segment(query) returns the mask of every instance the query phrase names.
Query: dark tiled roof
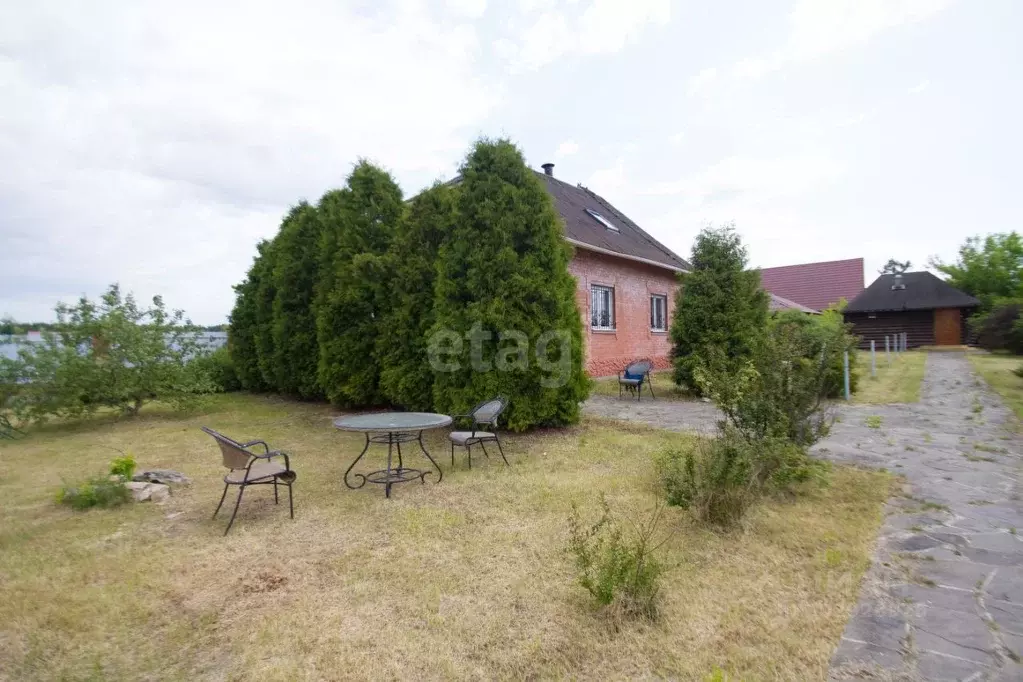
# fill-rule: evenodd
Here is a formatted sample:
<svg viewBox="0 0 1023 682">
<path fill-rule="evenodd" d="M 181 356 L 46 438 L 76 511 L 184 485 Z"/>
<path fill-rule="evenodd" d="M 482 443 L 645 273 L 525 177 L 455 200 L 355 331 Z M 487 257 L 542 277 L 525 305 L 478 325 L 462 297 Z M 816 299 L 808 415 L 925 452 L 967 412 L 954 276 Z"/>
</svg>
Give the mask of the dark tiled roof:
<svg viewBox="0 0 1023 682">
<path fill-rule="evenodd" d="M 864 263 L 862 257 L 844 260 L 812 263 L 761 269 L 761 283 L 764 289 L 771 293 L 816 310 L 822 310 L 844 299 L 850 301 L 858 296 L 864 289 Z"/>
<path fill-rule="evenodd" d="M 769 301 L 769 311 L 774 312 L 791 309 L 798 310 L 805 313 L 814 314 L 819 314 L 819 311 L 805 306 L 772 293 L 768 291 Z"/>
<path fill-rule="evenodd" d="M 691 265 L 647 233 L 603 198 L 586 188 L 569 184 L 541 172 L 536 173 L 554 199 L 555 208 L 564 220 L 566 238 L 602 250 L 609 251 L 629 257 L 650 261 L 676 269 L 689 270 Z M 600 214 L 619 229 L 617 233 L 607 228 L 587 212 L 587 208 Z"/>
<path fill-rule="evenodd" d="M 940 308 L 951 308 L 974 307 L 980 305 L 979 300 L 953 287 L 930 272 L 923 271 L 906 273 L 901 276 L 905 289 L 891 289 L 896 280 L 894 275 L 882 275 L 848 305 L 844 312 L 864 312 L 918 310 L 926 310 Z"/>
</svg>

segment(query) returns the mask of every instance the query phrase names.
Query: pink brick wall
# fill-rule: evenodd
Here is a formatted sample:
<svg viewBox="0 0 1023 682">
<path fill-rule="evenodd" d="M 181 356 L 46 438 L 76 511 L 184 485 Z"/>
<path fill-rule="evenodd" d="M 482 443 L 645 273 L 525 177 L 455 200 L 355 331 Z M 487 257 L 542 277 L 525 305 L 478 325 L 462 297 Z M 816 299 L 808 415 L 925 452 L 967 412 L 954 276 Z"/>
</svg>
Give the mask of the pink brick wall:
<svg viewBox="0 0 1023 682">
<path fill-rule="evenodd" d="M 650 329 L 650 296 L 656 294 L 667 295 L 666 323 L 669 327 L 674 305 L 674 296 L 678 283 L 672 271 L 577 248 L 568 269 L 577 281 L 577 303 L 583 319 L 583 331 L 587 371 L 594 377 L 615 375 L 631 360 L 646 358 L 653 360 L 656 368 L 668 368 L 670 345 L 667 332 L 655 332 Z M 615 294 L 615 331 L 598 331 L 591 329 L 590 307 L 591 303 L 590 288 L 594 284 L 613 287 Z"/>
</svg>

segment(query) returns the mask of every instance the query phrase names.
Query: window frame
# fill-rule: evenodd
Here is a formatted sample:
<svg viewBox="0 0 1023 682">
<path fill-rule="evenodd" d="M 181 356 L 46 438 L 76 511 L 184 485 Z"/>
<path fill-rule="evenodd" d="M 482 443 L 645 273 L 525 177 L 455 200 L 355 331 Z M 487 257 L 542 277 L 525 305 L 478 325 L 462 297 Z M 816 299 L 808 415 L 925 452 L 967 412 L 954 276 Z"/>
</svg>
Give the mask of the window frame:
<svg viewBox="0 0 1023 682">
<path fill-rule="evenodd" d="M 615 287 L 602 284 L 590 284 L 590 327 L 592 331 L 605 332 L 611 332 L 616 331 Z M 598 313 L 598 308 L 603 307 L 597 305 L 596 297 L 598 293 L 607 292 L 607 301 L 609 324 L 608 326 L 594 324 L 595 317 Z"/>
<path fill-rule="evenodd" d="M 663 294 L 651 293 L 649 297 L 650 301 L 650 331 L 657 333 L 667 332 L 668 321 L 667 320 L 667 295 Z M 655 316 L 654 312 L 655 301 L 659 301 L 662 303 L 661 316 L 661 322 L 662 326 L 658 327 L 654 325 L 654 320 Z"/>
</svg>

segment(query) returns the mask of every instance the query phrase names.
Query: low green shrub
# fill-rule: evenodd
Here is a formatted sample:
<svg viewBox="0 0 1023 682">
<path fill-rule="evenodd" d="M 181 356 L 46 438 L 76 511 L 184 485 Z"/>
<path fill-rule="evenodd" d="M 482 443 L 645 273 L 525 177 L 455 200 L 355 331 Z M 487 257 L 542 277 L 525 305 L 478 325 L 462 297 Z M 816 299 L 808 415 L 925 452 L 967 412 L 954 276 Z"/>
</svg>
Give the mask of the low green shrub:
<svg viewBox="0 0 1023 682">
<path fill-rule="evenodd" d="M 211 353 L 199 356 L 190 363 L 194 371 L 206 376 L 218 392 L 233 392 L 242 390 L 241 382 L 235 369 L 234 362 L 226 346 L 222 346 Z"/>
<path fill-rule="evenodd" d="M 110 474 L 119 476 L 126 481 L 131 479 L 137 466 L 135 459 L 130 455 L 125 455 L 111 460 L 110 467 Z"/>
<path fill-rule="evenodd" d="M 795 492 L 798 485 L 811 481 L 826 481 L 827 463 L 810 458 L 802 447 L 784 439 L 776 438 L 750 442 L 732 427 L 725 427 L 717 438 L 695 440 L 686 446 L 673 448 L 660 452 L 655 459 L 656 469 L 668 503 L 690 510 L 697 520 L 719 528 L 729 528 L 738 524 L 754 504 L 766 493 Z"/>
<path fill-rule="evenodd" d="M 1019 377 L 1023 378 L 1023 364 L 1021 364 L 1013 370 L 1012 369 L 1012 373 L 1018 377 Z"/>
<path fill-rule="evenodd" d="M 122 480 L 114 479 L 110 476 L 98 476 L 75 485 L 65 484 L 57 494 L 57 503 L 65 504 L 76 510 L 83 510 L 95 507 L 113 507 L 130 501 L 131 493 Z"/>
<path fill-rule="evenodd" d="M 569 520 L 570 539 L 569 550 L 575 555 L 579 576 L 579 582 L 605 611 L 616 628 L 624 620 L 640 617 L 652 620 L 657 618 L 662 566 L 654 556 L 669 536 L 658 539 L 658 528 L 664 508 L 658 505 L 647 520 L 640 524 L 630 524 L 633 530 L 627 534 L 613 514 L 605 498 L 601 496 L 602 514 L 596 522 L 587 525 L 582 519 L 575 504 Z"/>
</svg>

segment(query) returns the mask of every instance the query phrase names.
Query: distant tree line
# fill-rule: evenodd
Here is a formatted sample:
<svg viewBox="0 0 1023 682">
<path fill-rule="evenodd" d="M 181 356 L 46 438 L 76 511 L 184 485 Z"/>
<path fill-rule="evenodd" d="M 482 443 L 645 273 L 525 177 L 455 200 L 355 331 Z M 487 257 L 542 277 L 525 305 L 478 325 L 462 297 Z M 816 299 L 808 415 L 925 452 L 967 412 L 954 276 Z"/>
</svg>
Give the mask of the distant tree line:
<svg viewBox="0 0 1023 682">
<path fill-rule="evenodd" d="M 236 286 L 236 302 L 230 317 L 229 352 L 239 382 L 246 390 L 275 392 L 302 399 L 323 399 L 348 407 L 393 405 L 408 409 L 464 414 L 478 401 L 502 394 L 510 399 L 505 421 L 513 429 L 574 423 L 590 386 L 582 365 L 582 328 L 574 297 L 575 286 L 567 268 L 571 254 L 550 197 L 515 146 L 506 140 L 479 140 L 460 166 L 458 183 L 437 184 L 407 201 L 390 173 L 364 160 L 356 165 L 342 188 L 329 191 L 314 205 L 303 201 L 288 211 L 275 238 L 258 244 L 256 258 L 244 281 Z M 561 343 L 544 342 L 553 331 Z"/>
</svg>

